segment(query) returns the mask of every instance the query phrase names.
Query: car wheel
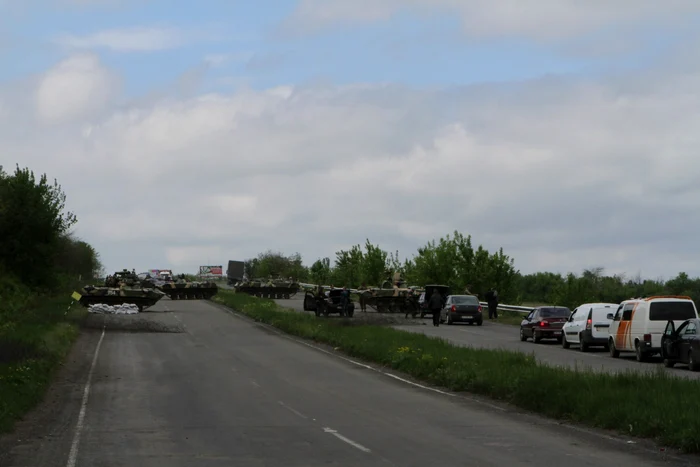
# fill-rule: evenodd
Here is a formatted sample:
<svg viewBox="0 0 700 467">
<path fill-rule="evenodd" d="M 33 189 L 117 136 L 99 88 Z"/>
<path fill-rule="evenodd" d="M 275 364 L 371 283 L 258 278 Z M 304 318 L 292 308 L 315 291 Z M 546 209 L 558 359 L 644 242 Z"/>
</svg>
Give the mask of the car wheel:
<svg viewBox="0 0 700 467">
<path fill-rule="evenodd" d="M 482 326 L 483 324 L 483 320 L 479 320 L 478 322 L 477 320 L 477 326 Z"/>
<path fill-rule="evenodd" d="M 610 356 L 613 358 L 619 358 L 620 354 L 620 353 L 616 348 L 613 340 L 611 338 L 608 345 Z"/>
<path fill-rule="evenodd" d="M 452 322 L 451 315 L 449 314 L 447 314 L 446 321 L 447 325 L 453 325 L 453 320 Z"/>
<path fill-rule="evenodd" d="M 570 343 L 567 341 L 566 336 L 567 335 L 563 334 L 561 342 L 563 348 L 566 349 L 570 348 Z"/>
<path fill-rule="evenodd" d="M 690 371 L 695 371 L 693 372 L 700 370 L 700 369 L 696 360 L 693 355 L 692 349 L 689 354 L 689 362 L 688 367 Z"/>
<path fill-rule="evenodd" d="M 663 361 L 664 366 L 668 368 L 673 368 L 675 364 L 675 362 L 667 358 L 664 358 Z"/>
<path fill-rule="evenodd" d="M 589 346 L 588 345 L 583 338 L 583 336 L 581 335 L 579 335 L 579 348 L 581 352 L 586 352 L 589 350 Z"/>
<path fill-rule="evenodd" d="M 536 343 L 540 343 L 542 339 L 542 336 L 537 333 L 537 331 L 533 331 L 533 342 Z"/>
<path fill-rule="evenodd" d="M 527 340 L 527 338 L 524 333 L 523 329 L 521 327 L 520 332 L 520 340 L 523 341 L 523 342 Z"/>
<path fill-rule="evenodd" d="M 646 355 L 643 350 L 641 345 L 640 344 L 638 340 L 636 343 L 635 341 L 635 350 L 636 360 L 639 362 L 644 362 L 646 359 Z"/>
</svg>

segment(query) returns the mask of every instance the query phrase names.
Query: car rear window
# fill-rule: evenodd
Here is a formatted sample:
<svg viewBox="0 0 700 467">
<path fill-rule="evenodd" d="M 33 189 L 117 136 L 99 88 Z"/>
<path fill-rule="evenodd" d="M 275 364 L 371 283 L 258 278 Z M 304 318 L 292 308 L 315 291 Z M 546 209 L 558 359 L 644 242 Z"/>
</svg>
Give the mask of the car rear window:
<svg viewBox="0 0 700 467">
<path fill-rule="evenodd" d="M 479 304 L 478 300 L 476 297 L 472 296 L 453 296 L 452 299 L 453 303 L 463 305 L 461 304 L 467 305 L 465 304 L 477 305 Z"/>
<path fill-rule="evenodd" d="M 567 318 L 572 312 L 567 308 L 540 308 L 540 316 L 546 318 L 562 317 Z"/>
<path fill-rule="evenodd" d="M 650 304 L 650 308 L 649 319 L 653 321 L 679 321 L 688 319 L 697 318 L 693 302 L 689 301 L 655 301 Z"/>
</svg>

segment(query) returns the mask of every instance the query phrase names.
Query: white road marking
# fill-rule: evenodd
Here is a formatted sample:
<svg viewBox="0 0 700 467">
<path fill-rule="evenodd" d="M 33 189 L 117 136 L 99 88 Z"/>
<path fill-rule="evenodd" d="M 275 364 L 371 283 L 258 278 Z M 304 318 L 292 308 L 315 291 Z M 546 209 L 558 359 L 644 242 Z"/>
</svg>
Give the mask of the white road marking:
<svg viewBox="0 0 700 467">
<path fill-rule="evenodd" d="M 261 387 L 256 381 L 252 380 L 250 380 L 251 384 L 256 387 L 259 388 Z"/>
<path fill-rule="evenodd" d="M 79 443 L 84 426 L 84 422 L 91 386 L 91 382 L 101 346 L 105 335 L 105 327 L 103 327 L 102 333 L 97 345 L 95 351 L 85 386 L 77 423 L 66 466 L 69 467 L 75 467 L 79 450 Z"/>
<path fill-rule="evenodd" d="M 329 433 L 348 444 L 362 451 L 367 453 L 371 453 L 371 450 L 352 440 L 346 437 L 334 430 L 328 427 L 324 427 L 323 430 L 324 432 Z"/>
<path fill-rule="evenodd" d="M 280 405 L 288 410 L 301 418 L 306 419 L 308 419 L 308 417 L 291 407 L 287 405 L 283 402 L 282 401 L 278 401 L 278 402 Z"/>
</svg>

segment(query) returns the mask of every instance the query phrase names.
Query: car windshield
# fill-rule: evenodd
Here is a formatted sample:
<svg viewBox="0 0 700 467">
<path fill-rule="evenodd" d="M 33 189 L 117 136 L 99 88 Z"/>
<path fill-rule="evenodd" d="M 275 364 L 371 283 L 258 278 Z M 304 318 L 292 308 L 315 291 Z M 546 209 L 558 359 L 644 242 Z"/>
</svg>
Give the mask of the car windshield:
<svg viewBox="0 0 700 467">
<path fill-rule="evenodd" d="M 571 311 L 567 308 L 541 308 L 540 311 L 540 316 L 544 318 L 552 318 L 557 317 L 566 318 L 570 315 Z"/>
<path fill-rule="evenodd" d="M 455 304 L 460 305 L 478 305 L 479 303 L 477 298 L 473 296 L 465 295 L 461 295 L 459 296 L 453 296 L 451 301 Z"/>
<path fill-rule="evenodd" d="M 652 302 L 650 306 L 649 319 L 653 321 L 679 321 L 696 318 L 696 312 L 692 301 L 657 301 L 656 302 Z"/>
</svg>

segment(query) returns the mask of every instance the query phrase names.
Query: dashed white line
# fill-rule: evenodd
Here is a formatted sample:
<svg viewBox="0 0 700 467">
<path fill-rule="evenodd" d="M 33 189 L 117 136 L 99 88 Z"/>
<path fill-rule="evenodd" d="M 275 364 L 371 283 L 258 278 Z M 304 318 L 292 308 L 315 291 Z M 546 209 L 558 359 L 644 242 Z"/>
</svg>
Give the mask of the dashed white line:
<svg viewBox="0 0 700 467">
<path fill-rule="evenodd" d="M 81 436 L 84 426 L 84 422 L 91 386 L 91 382 L 101 346 L 105 335 L 105 327 L 103 327 L 102 333 L 96 347 L 95 351 L 85 386 L 79 414 L 73 439 L 66 466 L 69 467 L 75 467 L 79 450 L 79 445 Z"/>
<path fill-rule="evenodd" d="M 334 430 L 328 427 L 324 427 L 323 430 L 324 432 L 332 434 L 332 435 L 357 449 L 367 453 L 371 453 L 371 450 L 360 444 L 346 437 Z"/>
<path fill-rule="evenodd" d="M 282 401 L 278 401 L 278 404 L 285 408 L 294 414 L 304 419 L 308 419 L 308 417 L 291 407 L 287 405 L 283 402 Z"/>
<path fill-rule="evenodd" d="M 256 381 L 252 380 L 250 380 L 251 384 L 256 387 L 259 388 L 261 387 Z"/>
</svg>

